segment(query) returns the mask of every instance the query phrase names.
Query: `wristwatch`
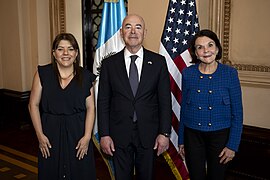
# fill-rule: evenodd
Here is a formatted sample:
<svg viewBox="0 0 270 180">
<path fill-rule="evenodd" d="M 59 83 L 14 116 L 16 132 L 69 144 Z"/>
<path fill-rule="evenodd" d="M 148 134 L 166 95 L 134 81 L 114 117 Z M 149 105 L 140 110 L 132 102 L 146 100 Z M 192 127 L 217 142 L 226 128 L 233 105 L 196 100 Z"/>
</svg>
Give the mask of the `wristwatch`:
<svg viewBox="0 0 270 180">
<path fill-rule="evenodd" d="M 168 133 L 160 133 L 166 137 L 170 137 L 170 134 Z"/>
</svg>

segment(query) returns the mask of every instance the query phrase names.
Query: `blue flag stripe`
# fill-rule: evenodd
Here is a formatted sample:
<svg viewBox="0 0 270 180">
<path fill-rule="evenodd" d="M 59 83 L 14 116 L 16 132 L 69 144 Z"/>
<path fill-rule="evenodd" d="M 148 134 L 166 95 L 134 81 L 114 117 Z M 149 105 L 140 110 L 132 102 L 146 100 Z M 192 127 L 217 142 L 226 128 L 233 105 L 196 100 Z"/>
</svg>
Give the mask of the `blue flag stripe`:
<svg viewBox="0 0 270 180">
<path fill-rule="evenodd" d="M 125 1 L 121 0 L 116 3 L 112 2 L 104 3 L 103 11 L 102 14 L 102 18 L 100 26 L 100 30 L 98 40 L 97 48 L 106 43 L 106 41 L 112 37 L 121 27 L 122 23 L 123 20 L 126 15 L 126 11 L 124 2 Z"/>
</svg>

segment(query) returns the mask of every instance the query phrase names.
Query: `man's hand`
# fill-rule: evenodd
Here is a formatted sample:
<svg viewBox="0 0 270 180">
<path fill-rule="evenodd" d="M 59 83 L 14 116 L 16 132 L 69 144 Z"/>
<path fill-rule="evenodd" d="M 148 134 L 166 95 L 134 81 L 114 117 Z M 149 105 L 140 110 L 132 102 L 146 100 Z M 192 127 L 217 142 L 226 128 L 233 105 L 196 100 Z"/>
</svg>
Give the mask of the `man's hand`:
<svg viewBox="0 0 270 180">
<path fill-rule="evenodd" d="M 113 156 L 113 153 L 115 150 L 113 141 L 110 136 L 103 136 L 105 137 L 101 137 L 100 144 L 102 151 L 106 154 Z"/>
<path fill-rule="evenodd" d="M 156 139 L 154 149 L 156 150 L 157 148 L 157 156 L 158 156 L 164 152 L 169 148 L 169 137 L 164 137 L 166 136 L 159 134 L 161 135 L 158 135 Z"/>
</svg>

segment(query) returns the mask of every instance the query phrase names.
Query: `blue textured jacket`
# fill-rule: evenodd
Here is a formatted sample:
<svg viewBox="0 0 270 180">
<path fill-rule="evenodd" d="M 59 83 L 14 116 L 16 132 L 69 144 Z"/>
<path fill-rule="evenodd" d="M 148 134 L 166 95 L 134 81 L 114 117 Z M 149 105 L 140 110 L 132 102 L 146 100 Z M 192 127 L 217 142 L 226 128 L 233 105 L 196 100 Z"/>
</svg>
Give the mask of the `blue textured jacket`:
<svg viewBox="0 0 270 180">
<path fill-rule="evenodd" d="M 216 71 L 212 74 L 203 74 L 199 71 L 198 66 L 200 64 L 196 64 L 184 69 L 182 73 L 182 97 L 179 132 L 179 138 L 178 143 L 183 145 L 184 126 L 197 130 L 206 132 L 219 130 L 227 128 L 230 128 L 230 132 L 228 141 L 226 147 L 232 150 L 237 151 L 240 143 L 243 123 L 243 113 L 241 89 L 239 80 L 237 70 L 227 65 L 221 64 L 219 63 Z"/>
</svg>

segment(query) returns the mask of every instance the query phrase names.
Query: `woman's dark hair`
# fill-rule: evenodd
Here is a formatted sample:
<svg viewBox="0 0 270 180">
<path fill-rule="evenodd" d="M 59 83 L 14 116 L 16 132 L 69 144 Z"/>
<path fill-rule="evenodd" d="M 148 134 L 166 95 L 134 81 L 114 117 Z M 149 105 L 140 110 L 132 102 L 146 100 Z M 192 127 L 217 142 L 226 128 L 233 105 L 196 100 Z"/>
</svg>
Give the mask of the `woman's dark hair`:
<svg viewBox="0 0 270 180">
<path fill-rule="evenodd" d="M 52 45 L 52 64 L 56 74 L 60 80 L 60 74 L 58 69 L 57 66 L 56 60 L 54 56 L 53 57 L 53 52 L 58 48 L 60 41 L 64 40 L 69 41 L 72 46 L 77 52 L 77 56 L 74 62 L 74 75 L 77 82 L 79 82 L 80 85 L 82 85 L 82 70 L 80 66 L 80 52 L 78 43 L 75 37 L 70 33 L 59 33 L 55 38 Z"/>
<path fill-rule="evenodd" d="M 216 59 L 214 60 L 220 60 L 222 56 L 222 48 L 219 40 L 217 36 L 213 31 L 207 29 L 203 29 L 205 30 L 202 30 L 196 33 L 196 34 L 192 40 L 190 42 L 190 52 L 192 59 L 191 63 L 199 63 L 201 62 L 197 57 L 195 53 L 196 49 L 195 48 L 195 43 L 197 39 L 197 38 L 201 37 L 205 37 L 204 36 L 209 38 L 213 40 L 215 43 L 218 49 L 218 54 L 216 55 Z"/>
</svg>

